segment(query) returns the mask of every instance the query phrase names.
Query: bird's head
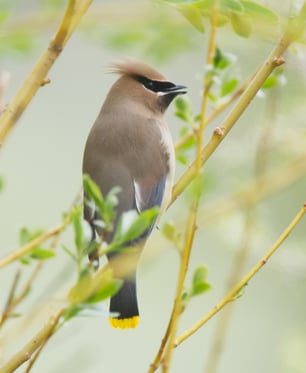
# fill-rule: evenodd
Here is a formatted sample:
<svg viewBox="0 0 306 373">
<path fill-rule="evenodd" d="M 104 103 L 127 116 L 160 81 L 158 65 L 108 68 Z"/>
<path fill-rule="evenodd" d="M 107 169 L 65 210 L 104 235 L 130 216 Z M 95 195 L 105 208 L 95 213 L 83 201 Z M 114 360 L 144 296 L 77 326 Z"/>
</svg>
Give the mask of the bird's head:
<svg viewBox="0 0 306 373">
<path fill-rule="evenodd" d="M 119 79 L 114 84 L 109 94 L 111 98 L 115 98 L 121 100 L 127 100 L 143 107 L 155 113 L 164 113 L 168 106 L 177 95 L 186 93 L 187 89 L 185 86 L 176 84 L 168 80 L 160 73 L 148 65 L 138 61 L 132 60 L 124 60 L 119 62 L 113 63 L 111 71 L 120 75 Z"/>
</svg>

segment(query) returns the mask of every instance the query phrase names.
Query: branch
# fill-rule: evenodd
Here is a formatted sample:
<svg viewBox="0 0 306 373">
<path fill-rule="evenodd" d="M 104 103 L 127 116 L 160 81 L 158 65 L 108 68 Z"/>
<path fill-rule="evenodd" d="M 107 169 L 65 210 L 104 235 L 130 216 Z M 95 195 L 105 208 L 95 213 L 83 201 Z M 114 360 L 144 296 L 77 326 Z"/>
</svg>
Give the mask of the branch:
<svg viewBox="0 0 306 373">
<path fill-rule="evenodd" d="M 13 296 L 9 296 L 6 307 L 0 316 L 0 328 L 2 328 L 4 324 L 9 318 L 12 314 L 17 306 L 25 299 L 29 292 L 32 286 L 43 266 L 45 262 L 41 259 L 37 264 L 32 273 L 26 282 L 19 294 L 15 295 L 15 290 L 16 286 L 14 281 L 11 287 L 10 293 Z M 15 275 L 20 274 L 20 271 Z"/>
<path fill-rule="evenodd" d="M 13 262 L 14 261 L 19 259 L 31 251 L 32 249 L 51 237 L 56 235 L 60 233 L 61 231 L 65 229 L 67 223 L 64 222 L 56 227 L 48 231 L 43 233 L 17 250 L 10 254 L 6 257 L 1 260 L 0 261 L 0 268 L 1 268 Z"/>
<path fill-rule="evenodd" d="M 54 37 L 50 42 L 48 48 L 43 53 L 24 82 L 11 103 L 9 103 L 0 118 L 0 146 L 2 145 L 8 134 L 23 113 L 34 96 L 45 80 L 47 74 L 62 51 L 74 30 L 90 5 L 93 0 L 69 0 L 64 17 Z"/>
<path fill-rule="evenodd" d="M 245 206 L 244 217 L 244 225 L 243 223 L 241 242 L 232 264 L 229 276 L 227 281 L 226 292 L 228 292 L 239 280 L 243 276 L 244 268 L 250 253 L 252 239 L 254 232 L 254 227 L 257 219 L 256 208 L 252 198 L 250 203 Z M 278 92 L 275 88 L 267 97 L 266 105 L 267 115 L 269 118 L 261 130 L 256 151 L 254 176 L 257 178 L 266 173 L 267 166 L 268 154 L 270 149 L 272 133 L 276 122 L 277 109 L 276 104 L 278 97 Z M 215 330 L 210 345 L 210 349 L 205 367 L 205 373 L 216 373 L 221 360 L 226 341 L 226 337 L 234 311 L 234 306 L 225 309 L 216 321 Z M 262 187 L 258 185 L 258 191 Z M 255 195 L 258 193 L 256 189 Z"/>
<path fill-rule="evenodd" d="M 9 360 L 9 362 L 4 365 L 0 369 L 1 373 L 10 373 L 14 372 L 17 368 L 25 362 L 29 360 L 34 352 L 43 345 L 44 345 L 53 333 L 55 328 L 57 325 L 65 309 L 61 309 L 55 316 L 51 317 L 48 322 L 29 342 Z"/>
<path fill-rule="evenodd" d="M 175 346 L 179 345 L 182 343 L 197 331 L 204 325 L 216 314 L 225 307 L 225 306 L 238 298 L 240 292 L 256 274 L 267 262 L 294 229 L 301 220 L 306 212 L 306 202 L 302 208 L 283 232 L 277 240 L 258 263 L 254 266 L 244 278 L 234 286 L 220 302 L 214 307 L 201 319 L 179 337 L 176 339 Z"/>
<path fill-rule="evenodd" d="M 262 86 L 265 81 L 275 68 L 281 65 L 285 62 L 282 56 L 290 44 L 295 41 L 300 34 L 304 27 L 304 13 L 306 13 L 306 5 L 305 3 L 298 17 L 289 23 L 283 35 L 263 64 L 260 65 L 252 81 L 238 100 L 236 104 L 220 125 L 220 127 L 215 130 L 210 140 L 201 150 L 201 162 L 202 166 L 206 162 L 233 127 Z M 195 178 L 197 173 L 197 162 L 195 159 L 173 187 L 172 194 L 172 199 L 170 203 L 171 205 L 177 198 Z"/>
<path fill-rule="evenodd" d="M 21 274 L 20 270 L 17 270 L 16 274 L 15 274 L 13 282 L 11 286 L 7 300 L 3 311 L 2 314 L 0 312 L 0 329 L 1 327 L 7 318 L 11 311 L 12 305 L 13 299 L 14 301 L 17 286 L 20 279 L 20 274 Z"/>
<path fill-rule="evenodd" d="M 173 308 L 167 329 L 158 352 L 153 362 L 150 367 L 149 372 L 156 370 L 162 360 L 162 369 L 163 373 L 168 373 L 174 346 L 174 341 L 176 337 L 178 325 L 180 317 L 184 310 L 184 306 L 182 302 L 182 294 L 189 263 L 192 248 L 197 227 L 198 211 L 202 192 L 199 186 L 202 172 L 201 154 L 201 150 L 203 143 L 204 133 L 206 128 L 207 122 L 206 118 L 208 105 L 208 99 L 212 84 L 211 80 L 206 79 L 202 95 L 201 110 L 201 119 L 199 128 L 197 132 L 197 137 L 196 156 L 195 160 L 196 164 L 196 174 L 194 188 L 195 193 L 191 205 L 186 227 L 184 244 L 180 254 L 181 259 L 177 285 Z M 206 63 L 212 65 L 216 47 L 217 13 L 218 2 L 212 14 L 211 23 L 211 28 L 207 60 Z"/>
<path fill-rule="evenodd" d="M 282 55 L 288 47 L 300 34 L 304 27 L 304 15 L 306 12 L 306 2 L 298 17 L 292 22 L 288 26 L 283 36 L 272 51 L 266 60 L 259 68 L 255 70 L 255 75 L 232 110 L 222 123 L 220 127 L 215 130 L 210 140 L 206 146 L 202 147 L 203 136 L 207 121 L 205 121 L 206 109 L 206 100 L 210 88 L 208 84 L 204 88 L 201 111 L 201 121 L 197 137 L 197 151 L 195 159 L 179 180 L 177 184 L 173 187 L 171 204 L 191 182 L 198 179 L 201 174 L 201 167 L 214 151 L 238 120 L 267 78 L 273 71 L 277 67 L 281 65 L 285 62 Z M 165 335 L 159 350 L 153 362 L 150 367 L 149 372 L 154 372 L 162 361 L 163 363 L 163 372 L 167 373 L 174 345 L 174 338 L 176 331 L 179 317 L 183 311 L 180 296 L 181 295 L 180 288 L 184 281 L 196 227 L 198 207 L 201 193 L 198 186 L 195 192 L 185 236 L 185 244 L 181 256 L 182 260 L 174 305 L 170 321 Z M 238 292 L 247 283 L 242 281 L 239 285 L 240 287 L 233 289 L 234 293 L 230 293 L 228 297 L 216 307 L 212 311 L 208 319 L 236 297 Z M 260 267 L 255 269 L 254 275 L 276 249 L 273 248 L 272 252 L 267 255 L 264 262 L 260 263 Z M 196 324 L 196 331 L 201 325 Z M 195 333 L 191 327 L 191 334 Z M 305 206 L 302 213 L 305 214 Z M 207 53 L 210 57 L 212 53 Z"/>
</svg>

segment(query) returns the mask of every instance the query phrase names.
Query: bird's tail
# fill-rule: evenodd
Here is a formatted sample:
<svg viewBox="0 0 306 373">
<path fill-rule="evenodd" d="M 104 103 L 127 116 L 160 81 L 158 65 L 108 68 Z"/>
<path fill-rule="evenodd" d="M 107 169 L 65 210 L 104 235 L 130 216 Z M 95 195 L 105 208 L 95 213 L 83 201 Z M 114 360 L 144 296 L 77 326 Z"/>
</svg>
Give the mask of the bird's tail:
<svg viewBox="0 0 306 373">
<path fill-rule="evenodd" d="M 115 315 L 111 316 L 109 320 L 112 327 L 117 328 L 126 329 L 130 328 L 134 328 L 138 325 L 139 319 L 139 313 L 137 300 L 136 285 L 136 280 L 134 275 L 135 278 L 125 279 L 122 286 L 116 294 L 111 298 L 110 303 L 110 313 Z"/>
</svg>

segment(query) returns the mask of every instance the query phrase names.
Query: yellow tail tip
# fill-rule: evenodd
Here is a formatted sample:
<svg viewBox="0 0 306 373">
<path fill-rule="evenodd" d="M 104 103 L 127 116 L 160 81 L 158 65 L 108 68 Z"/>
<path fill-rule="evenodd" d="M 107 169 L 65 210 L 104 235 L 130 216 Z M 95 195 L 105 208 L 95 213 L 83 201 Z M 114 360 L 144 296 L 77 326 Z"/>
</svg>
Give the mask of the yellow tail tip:
<svg viewBox="0 0 306 373">
<path fill-rule="evenodd" d="M 118 318 L 109 318 L 110 325 L 115 328 L 125 329 L 136 328 L 139 322 L 139 316 L 132 316 L 134 317 L 122 319 Z"/>
</svg>

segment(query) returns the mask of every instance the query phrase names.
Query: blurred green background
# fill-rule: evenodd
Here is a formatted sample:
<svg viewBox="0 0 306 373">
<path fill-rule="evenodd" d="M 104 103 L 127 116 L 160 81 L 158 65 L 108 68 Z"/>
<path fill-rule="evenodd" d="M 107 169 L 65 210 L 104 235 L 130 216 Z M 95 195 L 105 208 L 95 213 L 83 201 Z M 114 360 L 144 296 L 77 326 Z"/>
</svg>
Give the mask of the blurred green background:
<svg viewBox="0 0 306 373">
<path fill-rule="evenodd" d="M 113 60 L 124 57 L 138 58 L 154 66 L 174 82 L 189 86 L 188 97 L 195 112 L 199 112 L 203 70 L 207 51 L 208 33 L 198 33 L 176 10 L 158 3 L 96 0 L 49 74 L 52 83 L 41 88 L 1 149 L 0 172 L 4 185 L 0 195 L 0 257 L 18 247 L 18 232 L 23 226 L 48 228 L 57 224 L 80 190 L 82 153 L 87 136 L 108 90 L 116 77 L 106 73 L 107 67 Z M 189 284 L 194 269 L 203 263 L 208 269 L 208 278 L 213 290 L 192 300 L 180 322 L 179 333 L 189 327 L 221 299 L 244 233 L 245 209 L 237 207 L 225 214 L 228 198 L 253 178 L 258 147 L 267 139 L 265 167 L 269 172 L 305 155 L 306 130 L 305 125 L 306 107 L 305 46 L 296 43 L 286 55 L 285 76 L 286 83 L 257 96 L 234 128 L 205 166 L 206 179 L 198 231 L 190 265 Z M 306 223 L 305 218 L 272 259 L 247 286 L 242 297 L 229 307 L 235 307 L 218 368 L 219 373 L 306 373 Z M 110 329 L 107 318 L 107 304 L 103 304 L 106 317 L 79 317 L 66 324 L 49 342 L 33 368 L 33 372 L 110 372 L 146 372 L 158 348 L 171 312 L 179 262 L 178 254 L 171 244 L 157 230 L 147 244 L 138 273 L 138 291 L 142 322 L 136 330 L 126 331 Z M 3 101 L 10 101 L 53 35 L 65 6 L 65 1 L 33 1 L 8 1 L 10 16 L 0 27 L 0 71 L 9 71 L 11 78 Z M 0 336 L 0 361 L 5 361 L 29 339 L 65 300 L 65 295 L 76 279 L 77 274 L 74 264 L 59 246 L 56 258 L 47 262 L 27 299 L 17 310 L 20 316 L 7 322 Z M 251 233 L 248 239 L 250 250 L 244 272 L 259 260 L 305 202 L 306 172 L 301 172 L 293 183 L 277 191 L 256 205 Z M 243 81 L 266 57 L 274 45 L 272 36 L 262 37 L 255 33 L 248 38 L 240 37 L 228 26 L 218 29 L 217 42 L 220 49 L 236 56 L 235 72 Z M 175 351 L 171 372 L 205 372 L 218 316 Z M 168 211 L 162 221 L 174 221 L 178 230 L 184 230 L 190 198 L 187 191 Z M 3 308 L 18 262 L 0 270 L 0 304 Z M 284 17 L 294 10 L 299 1 L 264 1 L 264 5 L 272 7 Z M 174 105 L 168 110 L 167 117 L 174 139 L 178 139 L 182 121 L 174 116 Z M 205 140 L 223 118 L 223 114 L 209 126 Z M 67 231 L 63 239 L 66 245 L 72 245 L 72 233 Z M 185 166 L 178 164 L 176 178 L 183 172 Z M 25 267 L 22 273 L 25 280 L 31 268 Z"/>
</svg>

